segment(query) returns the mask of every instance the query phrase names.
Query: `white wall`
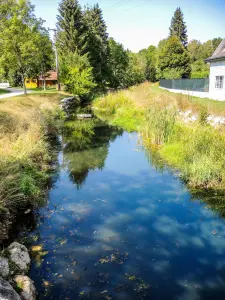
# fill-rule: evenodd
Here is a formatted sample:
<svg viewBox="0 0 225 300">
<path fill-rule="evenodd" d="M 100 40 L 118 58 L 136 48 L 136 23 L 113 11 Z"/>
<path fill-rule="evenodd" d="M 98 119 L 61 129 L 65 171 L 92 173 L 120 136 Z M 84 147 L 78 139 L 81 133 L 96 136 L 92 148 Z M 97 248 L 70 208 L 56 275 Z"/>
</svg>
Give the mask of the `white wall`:
<svg viewBox="0 0 225 300">
<path fill-rule="evenodd" d="M 214 95 L 214 97 L 218 97 L 219 98 L 218 100 L 225 100 L 225 60 L 223 61 L 210 62 L 210 77 L 209 90 L 210 94 Z M 219 89 L 215 88 L 216 78 L 216 76 L 224 76 L 224 84 L 223 89 Z M 222 99 L 221 98 L 222 96 Z"/>
</svg>

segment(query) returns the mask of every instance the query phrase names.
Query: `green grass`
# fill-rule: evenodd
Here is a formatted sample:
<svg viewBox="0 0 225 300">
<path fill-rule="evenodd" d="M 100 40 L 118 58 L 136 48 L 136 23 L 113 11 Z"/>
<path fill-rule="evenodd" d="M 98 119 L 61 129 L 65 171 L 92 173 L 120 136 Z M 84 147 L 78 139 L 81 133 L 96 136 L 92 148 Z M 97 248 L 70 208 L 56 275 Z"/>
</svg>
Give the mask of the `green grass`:
<svg viewBox="0 0 225 300">
<path fill-rule="evenodd" d="M 0 89 L 0 95 L 9 93 L 11 92 L 5 89 Z"/>
<path fill-rule="evenodd" d="M 46 90 L 45 90 L 42 88 L 30 88 L 27 90 L 32 91 L 32 93 L 42 94 L 42 93 L 46 94 L 51 93 L 49 94 L 54 93 L 52 94 L 57 93 L 57 89 L 53 87 L 51 88 L 46 88 Z"/>
<path fill-rule="evenodd" d="M 205 119 L 208 115 L 208 113 L 212 113 L 225 115 L 225 104 L 222 102 L 200 99 L 177 94 L 173 94 L 161 89 L 156 85 L 149 84 L 145 84 L 123 91 L 118 92 L 98 99 L 94 101 L 93 106 L 98 116 L 108 121 L 110 124 L 119 126 L 129 131 L 138 131 L 142 134 L 144 146 L 150 151 L 157 152 L 160 157 L 169 165 L 174 168 L 178 169 L 183 180 L 192 188 L 225 189 L 225 135 L 223 127 L 216 129 L 206 124 Z M 192 124 L 183 124 L 179 118 L 178 113 L 179 109 L 185 111 L 189 109 L 199 114 L 198 121 Z"/>
</svg>

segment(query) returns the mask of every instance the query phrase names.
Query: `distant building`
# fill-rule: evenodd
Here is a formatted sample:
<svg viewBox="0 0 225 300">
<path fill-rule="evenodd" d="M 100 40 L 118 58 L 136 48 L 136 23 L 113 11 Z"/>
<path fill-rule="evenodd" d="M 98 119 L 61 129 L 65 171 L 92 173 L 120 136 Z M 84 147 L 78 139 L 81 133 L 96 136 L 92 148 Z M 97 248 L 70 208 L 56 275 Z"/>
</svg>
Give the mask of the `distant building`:
<svg viewBox="0 0 225 300">
<path fill-rule="evenodd" d="M 209 93 L 219 100 L 225 100 L 225 39 L 223 39 L 223 40 L 218 47 L 211 57 L 210 57 L 205 61 L 210 63 L 210 76 L 209 89 Z"/>
<path fill-rule="evenodd" d="M 25 80 L 25 84 L 27 89 L 32 88 L 37 88 L 44 87 L 45 81 L 46 83 L 46 87 L 55 87 L 57 84 L 57 72 L 53 71 L 49 71 L 44 78 L 44 76 L 40 76 L 37 78 L 26 78 Z"/>
</svg>

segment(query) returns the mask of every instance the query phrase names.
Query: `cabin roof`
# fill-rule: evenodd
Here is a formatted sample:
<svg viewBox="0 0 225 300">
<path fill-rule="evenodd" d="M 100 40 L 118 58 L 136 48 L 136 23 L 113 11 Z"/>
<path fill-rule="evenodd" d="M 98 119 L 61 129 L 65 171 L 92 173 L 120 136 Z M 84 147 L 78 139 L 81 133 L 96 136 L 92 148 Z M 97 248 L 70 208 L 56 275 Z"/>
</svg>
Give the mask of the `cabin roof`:
<svg viewBox="0 0 225 300">
<path fill-rule="evenodd" d="M 56 81 L 57 79 L 57 72 L 55 71 L 49 71 L 45 76 L 45 80 L 48 81 Z M 39 80 L 44 80 L 43 76 L 39 76 Z"/>
</svg>

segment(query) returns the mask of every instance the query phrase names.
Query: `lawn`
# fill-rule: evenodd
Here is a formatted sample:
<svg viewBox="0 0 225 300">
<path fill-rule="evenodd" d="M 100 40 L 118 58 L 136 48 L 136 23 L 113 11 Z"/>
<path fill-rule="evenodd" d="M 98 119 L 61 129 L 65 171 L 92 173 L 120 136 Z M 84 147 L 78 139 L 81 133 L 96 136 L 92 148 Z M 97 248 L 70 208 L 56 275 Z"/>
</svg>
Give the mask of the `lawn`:
<svg viewBox="0 0 225 300">
<path fill-rule="evenodd" d="M 11 92 L 5 89 L 1 89 L 0 87 L 0 95 L 8 93 L 9 93 Z"/>
</svg>

